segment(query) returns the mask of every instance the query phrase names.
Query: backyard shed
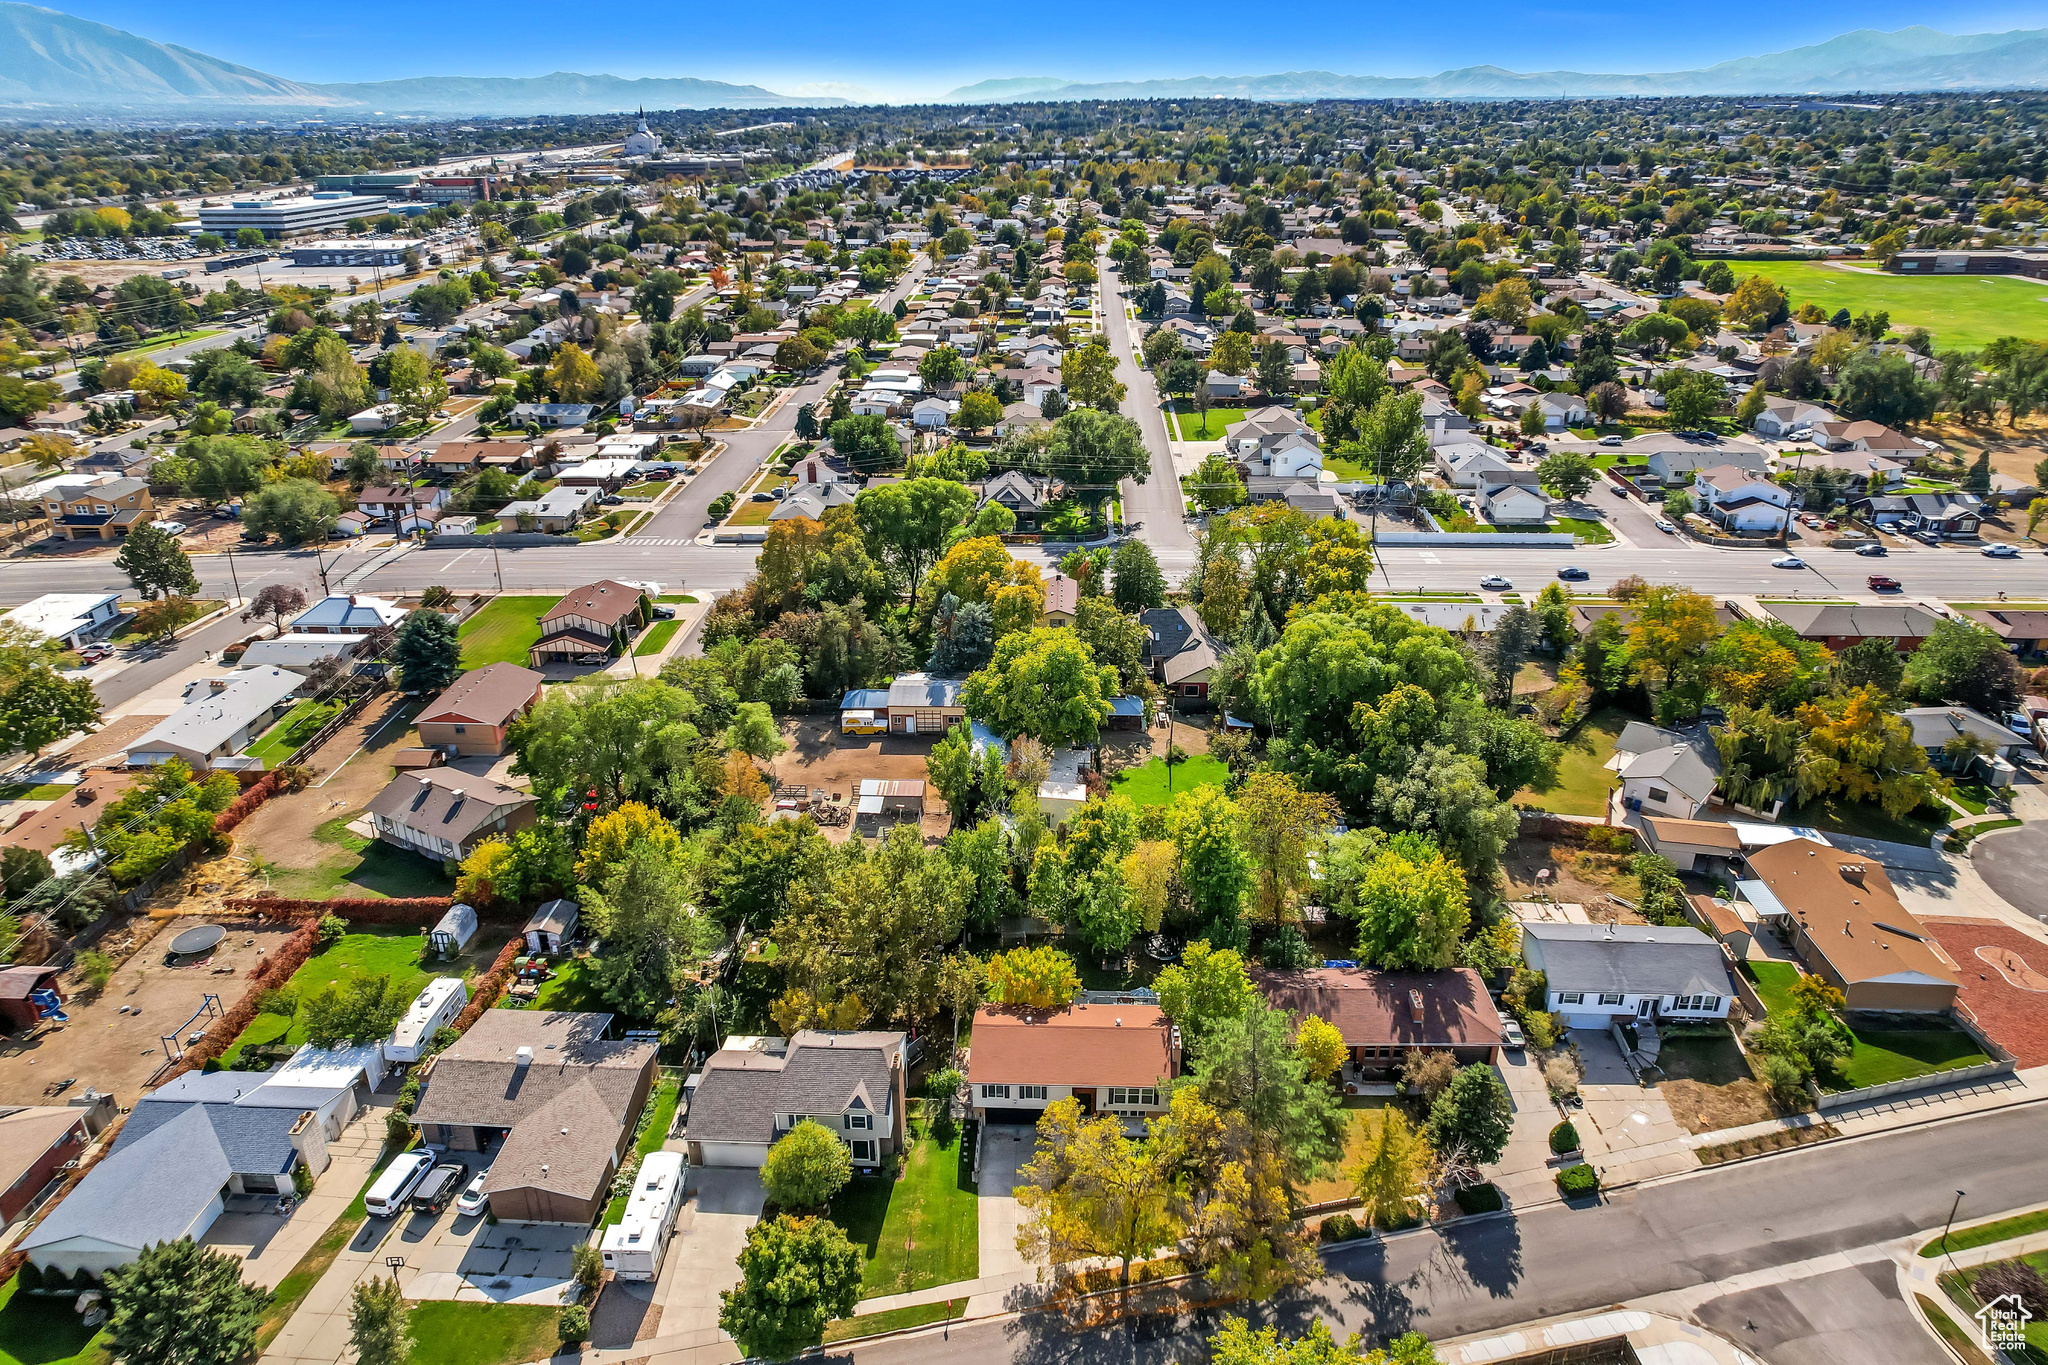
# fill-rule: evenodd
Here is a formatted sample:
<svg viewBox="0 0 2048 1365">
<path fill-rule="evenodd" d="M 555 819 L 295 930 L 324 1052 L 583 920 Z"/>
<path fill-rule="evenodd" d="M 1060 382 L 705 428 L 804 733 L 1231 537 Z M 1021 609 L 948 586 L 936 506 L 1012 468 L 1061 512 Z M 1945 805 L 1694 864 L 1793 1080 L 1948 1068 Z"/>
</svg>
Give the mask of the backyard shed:
<svg viewBox="0 0 2048 1365">
<path fill-rule="evenodd" d="M 475 909 L 467 903 L 455 903 L 441 918 L 428 933 L 429 947 L 440 957 L 450 957 L 466 949 L 478 930 L 478 919 Z"/>
<path fill-rule="evenodd" d="M 580 906 L 576 903 L 562 898 L 543 903 L 525 925 L 524 933 L 529 951 L 533 953 L 558 953 L 574 935 L 580 916 Z"/>
<path fill-rule="evenodd" d="M 923 816 L 926 782 L 921 779 L 900 780 L 864 779 L 859 782 L 856 815 L 863 817 L 917 819 Z"/>
</svg>

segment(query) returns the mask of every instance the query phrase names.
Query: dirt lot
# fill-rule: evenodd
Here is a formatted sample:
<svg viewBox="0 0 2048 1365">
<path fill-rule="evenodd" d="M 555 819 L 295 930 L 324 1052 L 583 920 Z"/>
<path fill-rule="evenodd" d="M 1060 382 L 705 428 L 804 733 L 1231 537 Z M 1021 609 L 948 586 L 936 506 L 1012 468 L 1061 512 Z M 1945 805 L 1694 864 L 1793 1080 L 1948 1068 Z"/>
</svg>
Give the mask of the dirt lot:
<svg viewBox="0 0 2048 1365">
<path fill-rule="evenodd" d="M 1637 893 L 1635 880 L 1627 871 L 1628 856 L 1582 850 L 1532 839 L 1518 838 L 1509 843 L 1502 860 L 1511 900 L 1551 899 L 1560 902 L 1582 904 L 1592 922 L 1633 924 L 1646 922 L 1636 913 L 1607 899 L 1610 893 L 1633 901 Z M 1550 878 L 1539 884 L 1536 873 L 1547 868 Z"/>
<path fill-rule="evenodd" d="M 2034 416 L 2022 419 L 2016 428 L 2006 425 L 2002 415 L 1996 422 L 1983 424 L 1966 424 L 1952 420 L 1929 423 L 1920 428 L 1918 434 L 1939 442 L 1966 462 L 1973 461 L 1980 452 L 1989 448 L 1993 472 L 2008 475 L 2023 483 L 2032 484 L 2034 465 L 2048 455 L 2048 417 Z"/>
<path fill-rule="evenodd" d="M 854 801 L 860 779 L 921 780 L 927 778 L 926 760 L 935 741 L 917 737 L 841 735 L 836 717 L 804 717 L 785 720 L 781 731 L 790 748 L 771 762 L 771 771 L 779 784 L 807 786 L 840 805 Z M 927 839 L 942 837 L 951 826 L 944 802 L 928 787 L 921 829 Z M 826 837 L 840 843 L 851 836 L 852 826 L 824 826 Z M 861 832 L 872 835 L 874 829 L 864 826 Z"/>
<path fill-rule="evenodd" d="M 25 1038 L 13 1036 L 0 1040 L 0 1103 L 43 1104 L 45 1086 L 74 1076 L 78 1083 L 65 1094 L 76 1094 L 88 1085 L 114 1094 L 121 1105 L 131 1105 L 165 1056 L 158 1036 L 183 1024 L 211 991 L 226 1009 L 244 992 L 247 970 L 291 932 L 291 926 L 260 926 L 249 920 L 224 921 L 230 931 L 215 954 L 203 964 L 172 969 L 163 965 L 164 949 L 177 933 L 199 924 L 220 921 L 195 916 L 156 921 L 138 917 L 132 927 L 134 937 L 144 942 L 120 968 L 102 994 L 88 1001 L 73 995 L 67 1005 L 71 1023 L 47 1028 Z M 103 946 L 117 954 L 128 935 L 116 929 Z"/>
</svg>

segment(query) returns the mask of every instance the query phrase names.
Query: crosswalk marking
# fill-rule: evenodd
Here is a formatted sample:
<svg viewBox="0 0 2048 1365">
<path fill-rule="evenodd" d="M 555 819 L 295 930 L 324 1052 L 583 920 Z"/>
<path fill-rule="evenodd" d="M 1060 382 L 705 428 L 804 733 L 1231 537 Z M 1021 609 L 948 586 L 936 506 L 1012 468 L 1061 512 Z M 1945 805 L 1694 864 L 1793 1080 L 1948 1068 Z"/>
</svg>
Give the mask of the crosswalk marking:
<svg viewBox="0 0 2048 1365">
<path fill-rule="evenodd" d="M 627 543 L 634 546 L 651 547 L 680 547 L 697 545 L 696 539 L 658 538 L 634 536 L 627 538 Z"/>
</svg>

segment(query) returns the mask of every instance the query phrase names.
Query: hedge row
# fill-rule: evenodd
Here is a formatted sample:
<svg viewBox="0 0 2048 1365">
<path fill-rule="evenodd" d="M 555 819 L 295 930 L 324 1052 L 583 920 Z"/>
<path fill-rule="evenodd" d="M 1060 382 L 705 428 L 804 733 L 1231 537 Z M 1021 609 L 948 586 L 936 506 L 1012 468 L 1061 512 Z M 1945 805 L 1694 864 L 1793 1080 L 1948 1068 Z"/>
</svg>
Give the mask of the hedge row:
<svg viewBox="0 0 2048 1365">
<path fill-rule="evenodd" d="M 525 948 L 524 937 L 514 936 L 502 948 L 489 970 L 477 983 L 469 1001 L 452 1026 L 459 1033 L 466 1033 L 477 1021 L 484 1011 L 494 1007 L 509 985 L 515 960 Z"/>
<path fill-rule="evenodd" d="M 228 834 L 265 802 L 280 791 L 283 785 L 279 773 L 275 770 L 266 773 L 237 797 L 231 804 L 216 817 L 213 828 L 217 834 Z"/>
<path fill-rule="evenodd" d="M 316 919 L 332 913 L 355 923 L 409 926 L 428 929 L 443 916 L 454 902 L 450 897 L 305 899 L 263 896 L 226 899 L 222 904 L 227 911 L 259 914 L 271 918 Z"/>
<path fill-rule="evenodd" d="M 263 993 L 274 986 L 282 986 L 318 950 L 318 921 L 309 919 L 250 971 L 244 993 L 221 1017 L 207 1026 L 204 1038 L 186 1049 L 179 1061 L 162 1079 L 166 1081 L 220 1057 L 258 1015 L 258 1002 Z"/>
</svg>

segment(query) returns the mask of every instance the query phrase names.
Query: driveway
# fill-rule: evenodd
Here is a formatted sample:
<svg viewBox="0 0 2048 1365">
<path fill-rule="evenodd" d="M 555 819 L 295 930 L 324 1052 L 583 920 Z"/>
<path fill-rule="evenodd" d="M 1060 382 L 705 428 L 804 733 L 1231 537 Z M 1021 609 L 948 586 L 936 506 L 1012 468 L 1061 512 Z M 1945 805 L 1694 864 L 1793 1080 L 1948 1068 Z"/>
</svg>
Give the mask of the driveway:
<svg viewBox="0 0 2048 1365">
<path fill-rule="evenodd" d="M 1578 1054 L 1582 1071 L 1582 1086 L 1636 1086 L 1636 1079 L 1622 1055 L 1620 1048 L 1610 1033 L 1591 1029 L 1570 1029 L 1568 1035 Z"/>
<path fill-rule="evenodd" d="M 983 1278 L 1029 1270 L 1029 1266 L 1015 1244 L 1021 1214 L 1013 1192 L 1019 1168 L 1030 1160 L 1035 1149 L 1035 1129 L 1019 1125 L 984 1125 L 980 1174 L 978 1184 L 979 1276 Z"/>
<path fill-rule="evenodd" d="M 694 1167 L 690 1171 L 691 1188 L 653 1295 L 660 1308 L 659 1331 L 666 1338 L 681 1333 L 707 1333 L 706 1341 L 717 1340 L 721 1292 L 739 1282 L 738 1258 L 749 1230 L 759 1218 L 766 1197 L 757 1169 Z"/>
<path fill-rule="evenodd" d="M 2038 920 L 2048 923 L 2048 879 L 2040 875 L 2041 868 L 2048 865 L 2048 824 L 2029 824 L 1984 835 L 1971 846 L 1971 861 L 1978 874 L 2010 906 Z"/>
</svg>

